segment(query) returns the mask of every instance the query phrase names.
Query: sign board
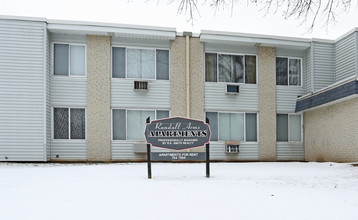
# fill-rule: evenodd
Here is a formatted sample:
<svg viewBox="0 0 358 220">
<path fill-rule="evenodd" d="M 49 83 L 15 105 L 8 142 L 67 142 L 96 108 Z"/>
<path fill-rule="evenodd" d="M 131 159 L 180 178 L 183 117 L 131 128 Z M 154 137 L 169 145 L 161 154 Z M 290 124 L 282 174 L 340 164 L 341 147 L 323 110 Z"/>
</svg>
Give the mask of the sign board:
<svg viewBox="0 0 358 220">
<path fill-rule="evenodd" d="M 154 161 L 158 160 L 161 161 L 168 161 L 187 160 L 191 161 L 198 160 L 205 161 L 206 157 L 206 153 L 204 152 L 152 152 L 151 155 L 151 159 Z"/>
<path fill-rule="evenodd" d="M 191 148 L 204 146 L 205 144 L 209 143 L 211 133 L 209 125 L 202 121 L 186 118 L 178 117 L 170 118 L 155 120 L 148 124 L 147 125 L 145 131 L 145 135 L 147 143 L 155 147 L 159 147 L 166 148 L 174 150 L 181 150 Z"/>
</svg>

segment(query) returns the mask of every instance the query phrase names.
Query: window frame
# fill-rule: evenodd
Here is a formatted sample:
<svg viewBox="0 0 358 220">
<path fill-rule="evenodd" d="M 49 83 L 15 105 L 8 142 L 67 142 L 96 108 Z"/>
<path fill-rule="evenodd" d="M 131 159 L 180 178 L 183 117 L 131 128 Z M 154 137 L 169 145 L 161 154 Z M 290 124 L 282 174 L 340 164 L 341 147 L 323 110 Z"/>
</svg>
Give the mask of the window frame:
<svg viewBox="0 0 358 220">
<path fill-rule="evenodd" d="M 258 85 L 258 71 L 259 73 L 258 66 L 258 56 L 257 54 L 247 53 L 237 53 L 223 52 L 211 51 L 209 50 L 204 52 L 204 82 L 207 83 L 213 83 L 228 84 L 247 85 Z M 219 55 L 218 57 L 219 54 L 224 55 L 239 56 L 243 56 L 244 69 L 243 73 L 244 83 L 232 82 L 220 82 L 219 79 Z M 205 56 L 207 53 L 214 54 L 216 54 L 216 59 L 217 61 L 216 66 L 217 74 L 216 72 L 217 81 L 215 82 L 207 82 L 206 79 L 206 60 Z M 256 58 L 256 83 L 246 83 L 245 64 L 245 56 L 255 56 Z"/>
<path fill-rule="evenodd" d="M 283 56 L 275 56 L 275 68 L 276 66 L 276 58 L 285 58 L 289 59 L 287 61 L 288 68 L 287 69 L 287 85 L 277 85 L 276 83 L 276 86 L 289 87 L 294 87 L 298 88 L 299 87 L 303 87 L 303 58 L 301 57 L 284 56 Z M 300 85 L 289 85 L 289 60 L 291 59 L 299 59 L 300 61 L 301 66 L 300 69 L 301 70 L 300 77 Z M 277 75 L 276 68 L 275 69 L 275 73 L 277 77 Z"/>
<path fill-rule="evenodd" d="M 244 112 L 228 111 L 220 111 L 210 110 L 206 110 L 204 113 L 204 117 L 205 117 L 204 121 L 206 121 L 206 113 L 208 112 L 217 113 L 218 129 L 218 140 L 216 141 L 211 141 L 209 142 L 221 143 L 225 143 L 226 140 L 219 140 L 220 133 L 219 126 L 219 113 L 233 113 L 244 114 L 244 140 L 239 142 L 249 144 L 254 144 L 259 143 L 259 112 L 251 111 Z M 256 114 L 256 128 L 257 140 L 255 141 L 246 141 L 246 113 L 251 114 L 253 113 Z M 210 121 L 209 124 L 210 126 Z"/>
<path fill-rule="evenodd" d="M 130 111 L 136 110 L 137 111 L 154 111 L 155 113 L 155 119 L 152 120 L 157 120 L 157 111 L 168 111 L 169 113 L 169 119 L 171 116 L 171 110 L 167 109 L 145 109 L 127 108 L 123 108 L 117 107 L 119 108 L 111 108 L 111 142 L 116 142 L 120 143 L 124 142 L 129 143 L 134 143 L 143 142 L 143 140 L 132 140 L 127 139 L 128 121 L 127 112 Z M 125 110 L 126 119 L 125 120 L 126 126 L 125 124 L 126 132 L 126 139 L 122 140 L 114 140 L 113 137 L 113 110 Z"/>
<path fill-rule="evenodd" d="M 51 117 L 51 127 L 52 131 L 51 134 L 51 138 L 52 142 L 56 142 L 57 141 L 62 142 L 69 141 L 86 142 L 87 140 L 87 107 L 73 106 L 52 106 Z M 69 118 L 68 116 L 69 122 L 69 138 L 67 139 L 55 139 L 54 136 L 55 131 L 54 128 L 54 123 L 55 125 L 54 118 L 54 109 L 56 108 L 67 108 L 69 111 Z M 85 139 L 71 139 L 71 111 L 72 107 L 74 109 L 84 109 L 85 111 Z"/>
<path fill-rule="evenodd" d="M 51 57 L 52 61 L 51 70 L 51 76 L 56 77 L 67 77 L 82 78 L 86 78 L 87 76 L 87 44 L 85 43 L 74 43 L 62 42 L 58 42 L 54 41 L 56 42 L 51 42 Z M 70 49 L 71 45 L 78 46 L 84 46 L 85 48 L 85 73 L 83 76 L 79 75 L 71 75 L 71 61 L 70 63 L 71 57 L 71 51 Z M 69 45 L 68 58 L 69 65 L 68 66 L 68 75 L 55 75 L 55 56 L 54 58 L 55 53 L 54 48 L 55 48 L 55 44 L 68 45 Z"/>
<path fill-rule="evenodd" d="M 171 52 L 170 48 L 154 47 L 150 47 L 130 46 L 120 45 L 114 44 L 116 45 L 111 45 L 111 81 L 112 79 L 117 80 L 130 80 L 155 81 L 153 80 L 160 81 L 170 81 L 170 75 L 171 67 L 170 56 Z M 154 71 L 155 73 L 155 78 L 153 79 L 139 78 L 128 78 L 128 74 L 127 67 L 128 69 L 127 60 L 127 50 L 130 49 L 135 49 L 154 50 L 155 52 L 154 61 L 155 65 Z M 113 76 L 113 48 L 124 48 L 125 50 L 125 76 L 124 78 L 114 77 Z M 157 79 L 157 56 L 156 58 L 157 53 L 156 52 L 158 50 L 167 50 L 168 52 L 168 79 Z"/>
<path fill-rule="evenodd" d="M 277 115 L 280 114 L 284 114 L 288 116 L 288 130 L 287 128 L 288 136 L 288 141 L 277 141 L 277 132 L 276 135 L 276 142 L 279 143 L 285 143 L 298 144 L 302 144 L 303 142 L 303 114 L 301 113 L 293 113 L 281 112 L 277 112 L 276 115 L 276 121 L 277 119 Z M 301 134 L 300 141 L 290 141 L 290 115 L 300 115 L 301 117 L 300 123 Z M 277 126 L 276 128 L 276 133 L 277 131 Z"/>
</svg>

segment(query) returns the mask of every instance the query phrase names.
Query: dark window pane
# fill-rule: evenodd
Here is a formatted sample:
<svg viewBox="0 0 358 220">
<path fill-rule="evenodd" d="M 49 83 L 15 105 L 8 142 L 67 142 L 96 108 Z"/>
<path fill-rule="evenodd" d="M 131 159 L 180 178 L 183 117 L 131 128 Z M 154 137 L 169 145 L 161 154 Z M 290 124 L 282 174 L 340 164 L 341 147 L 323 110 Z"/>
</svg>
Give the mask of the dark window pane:
<svg viewBox="0 0 358 220">
<path fill-rule="evenodd" d="M 247 113 L 245 114 L 246 118 L 246 141 L 257 141 L 257 114 L 255 113 Z"/>
<path fill-rule="evenodd" d="M 299 59 L 289 59 L 289 85 L 301 86 L 301 60 Z"/>
<path fill-rule="evenodd" d="M 112 50 L 112 77 L 115 78 L 125 78 L 125 48 L 113 47 Z"/>
<path fill-rule="evenodd" d="M 244 69 L 243 60 L 243 56 L 232 56 L 233 62 L 233 71 L 231 76 L 231 80 L 230 82 L 240 83 L 244 83 Z"/>
<path fill-rule="evenodd" d="M 232 66 L 232 56 L 228 55 L 224 55 L 220 54 L 218 55 L 219 69 L 219 82 L 231 82 Z"/>
<path fill-rule="evenodd" d="M 288 59 L 286 58 L 281 58 L 277 57 L 276 60 L 276 85 L 288 85 L 288 77 L 287 79 L 288 71 Z"/>
<path fill-rule="evenodd" d="M 71 108 L 70 111 L 71 129 L 71 139 L 85 139 L 85 109 L 83 109 Z"/>
<path fill-rule="evenodd" d="M 252 84 L 256 84 L 256 56 L 246 56 L 245 54 L 245 78 L 246 82 L 244 83 Z"/>
<path fill-rule="evenodd" d="M 205 77 L 205 81 L 208 82 L 217 82 L 217 54 L 215 53 L 206 53 L 205 56 L 205 70 L 206 72 Z"/>
<path fill-rule="evenodd" d="M 218 113 L 216 112 L 206 112 L 206 117 L 209 119 L 209 123 L 211 131 L 211 136 L 210 141 L 218 141 Z"/>
<path fill-rule="evenodd" d="M 277 141 L 288 141 L 288 115 L 286 114 L 277 114 L 277 129 L 276 127 L 277 133 Z"/>
<path fill-rule="evenodd" d="M 155 119 L 161 119 L 170 117 L 169 116 L 169 111 L 167 110 L 158 110 L 156 111 L 157 115 L 157 118 Z"/>
<path fill-rule="evenodd" d="M 162 80 L 169 80 L 169 51 L 167 50 L 156 50 L 156 67 L 157 79 Z"/>
<path fill-rule="evenodd" d="M 67 44 L 54 44 L 54 75 L 64 75 L 68 76 L 69 74 L 69 45 Z"/>
<path fill-rule="evenodd" d="M 113 109 L 113 140 L 125 140 L 126 138 L 126 111 L 122 109 Z"/>
<path fill-rule="evenodd" d="M 68 108 L 54 108 L 54 139 L 69 139 L 69 112 Z"/>
</svg>

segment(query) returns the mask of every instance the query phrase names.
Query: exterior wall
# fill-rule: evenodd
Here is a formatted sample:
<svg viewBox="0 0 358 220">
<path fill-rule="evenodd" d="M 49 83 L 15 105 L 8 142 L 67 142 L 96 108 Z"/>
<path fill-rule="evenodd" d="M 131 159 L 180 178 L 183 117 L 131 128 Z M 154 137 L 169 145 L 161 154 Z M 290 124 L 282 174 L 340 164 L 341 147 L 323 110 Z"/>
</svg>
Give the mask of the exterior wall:
<svg viewBox="0 0 358 220">
<path fill-rule="evenodd" d="M 46 97 L 47 93 L 46 74 L 46 60 L 47 56 L 46 45 L 46 26 L 45 22 L 10 20 L 0 20 L 0 125 L 0 161 L 47 161 L 46 145 L 47 143 L 46 134 L 47 121 L 46 114 Z"/>
<path fill-rule="evenodd" d="M 46 156 L 47 160 L 51 160 L 51 129 L 52 131 L 51 124 L 51 53 L 50 46 L 51 48 L 50 39 L 50 35 L 46 29 L 46 149 Z"/>
<path fill-rule="evenodd" d="M 88 82 L 87 93 L 88 93 L 87 100 L 87 157 L 88 161 L 109 161 L 111 158 L 111 121 L 110 98 L 111 54 L 110 37 L 98 36 L 87 36 L 87 78 Z"/>
<path fill-rule="evenodd" d="M 276 160 L 276 93 L 276 58 L 275 48 L 263 47 L 259 47 L 258 52 L 258 63 L 259 75 L 258 79 L 259 101 L 259 159 L 263 161 L 272 161 Z"/>
<path fill-rule="evenodd" d="M 353 33 L 335 43 L 335 82 L 337 82 L 345 79 L 352 76 L 356 76 L 357 74 L 357 52 L 358 54 L 357 45 L 357 40 L 356 38 L 357 32 L 353 32 Z"/>
<path fill-rule="evenodd" d="M 306 93 L 308 93 L 313 92 L 312 84 L 313 86 L 312 80 L 313 82 L 312 75 L 312 68 L 313 70 L 312 63 L 312 45 L 311 43 L 311 47 L 305 50 L 305 55 L 304 59 L 306 76 L 306 82 L 304 86 L 305 92 Z"/>
<path fill-rule="evenodd" d="M 334 83 L 334 44 L 332 43 L 327 43 L 313 42 L 313 59 L 314 87 L 314 91 L 318 90 L 331 84 Z"/>
<path fill-rule="evenodd" d="M 204 83 L 205 79 L 204 76 L 204 47 L 203 43 L 201 43 L 199 38 L 191 38 L 190 41 L 190 99 L 190 117 L 196 119 L 200 120 L 204 120 Z"/>
<path fill-rule="evenodd" d="M 171 116 L 186 116 L 186 102 L 185 73 L 185 37 L 178 37 L 173 41 L 171 42 L 170 63 L 170 73 L 171 87 L 170 94 L 171 112 Z"/>
<path fill-rule="evenodd" d="M 83 77 L 55 76 L 53 73 L 53 43 L 86 44 L 87 42 L 85 35 L 52 34 L 48 34 L 50 39 L 49 46 L 51 56 L 50 59 L 50 65 L 52 68 L 49 68 L 50 74 L 50 84 L 51 90 L 50 92 L 51 114 L 54 107 L 78 107 L 83 108 L 87 106 L 87 76 Z M 51 137 L 51 149 L 50 160 L 87 160 L 86 146 L 87 140 L 56 140 Z M 52 137 L 53 128 L 52 124 L 50 131 Z"/>
<path fill-rule="evenodd" d="M 347 162 L 354 162 L 358 161 L 358 149 L 357 145 L 358 141 L 358 119 L 357 115 L 358 103 L 358 98 L 353 99 L 328 106 L 305 112 L 304 116 L 305 132 L 305 156 L 307 161 L 324 161 Z"/>
</svg>

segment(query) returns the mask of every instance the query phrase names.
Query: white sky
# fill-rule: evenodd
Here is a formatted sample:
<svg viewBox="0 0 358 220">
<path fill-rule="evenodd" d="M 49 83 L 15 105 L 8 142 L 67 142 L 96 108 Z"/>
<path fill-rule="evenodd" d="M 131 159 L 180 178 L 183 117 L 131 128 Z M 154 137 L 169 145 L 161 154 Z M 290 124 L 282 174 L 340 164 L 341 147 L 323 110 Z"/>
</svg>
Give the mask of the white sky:
<svg viewBox="0 0 358 220">
<path fill-rule="evenodd" d="M 211 30 L 237 32 L 287 36 L 311 38 L 318 38 L 335 39 L 358 26 L 358 8 L 354 2 L 349 12 L 340 13 L 337 18 L 337 22 L 329 27 L 328 32 L 319 17 L 313 33 L 307 33 L 308 24 L 299 27 L 299 22 L 294 18 L 286 20 L 281 16 L 282 12 L 272 13 L 264 17 L 264 11 L 259 11 L 259 7 L 253 6 L 248 7 L 245 0 L 242 0 L 235 4 L 233 15 L 230 8 L 216 12 L 209 6 L 202 6 L 199 2 L 200 12 L 200 17 L 197 15 L 193 25 L 187 21 L 188 15 L 181 15 L 177 14 L 177 10 L 178 4 L 176 0 L 172 4 L 168 5 L 169 0 L 103 0 L 99 1 L 89 0 L 63 0 L 59 1 L 45 0 L 0 0 L 0 15 L 14 15 L 19 16 L 42 17 L 50 19 L 74 20 L 131 24 L 172 27 L 177 28 L 177 31 L 190 31 L 198 33 L 203 29 Z"/>
</svg>

